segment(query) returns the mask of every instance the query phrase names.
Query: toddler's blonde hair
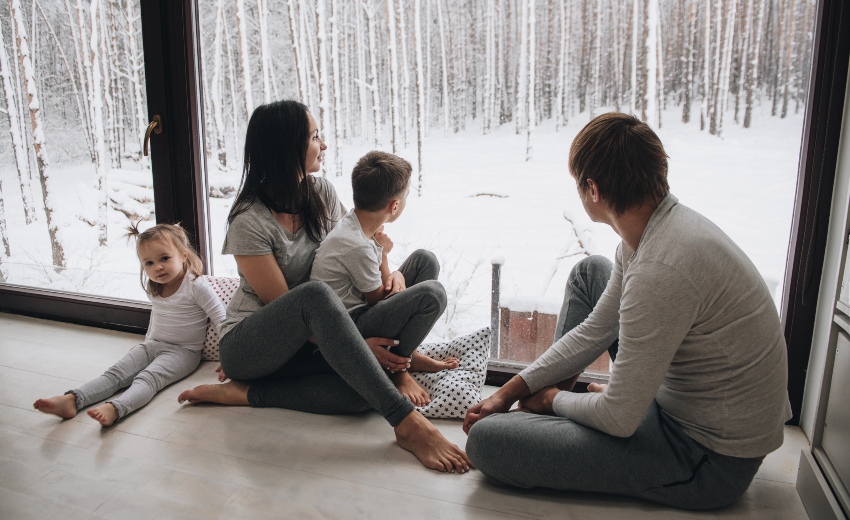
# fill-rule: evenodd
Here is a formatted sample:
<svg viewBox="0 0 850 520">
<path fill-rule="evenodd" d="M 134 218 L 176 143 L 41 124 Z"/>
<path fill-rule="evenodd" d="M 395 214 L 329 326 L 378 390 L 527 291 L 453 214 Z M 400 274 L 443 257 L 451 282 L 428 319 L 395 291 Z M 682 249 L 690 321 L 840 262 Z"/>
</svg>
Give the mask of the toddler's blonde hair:
<svg viewBox="0 0 850 520">
<path fill-rule="evenodd" d="M 138 228 L 140 221 L 128 227 L 127 238 L 132 237 L 136 239 L 136 250 L 138 255 L 140 246 L 149 242 L 159 241 L 168 243 L 175 247 L 180 254 L 185 254 L 186 258 L 183 264 L 183 268 L 186 273 L 191 273 L 196 277 L 202 275 L 204 269 L 203 262 L 191 245 L 189 238 L 185 230 L 178 224 L 158 224 L 142 232 Z M 143 267 L 141 269 L 140 279 L 143 289 L 152 296 L 161 296 L 164 286 L 148 278 Z"/>
</svg>

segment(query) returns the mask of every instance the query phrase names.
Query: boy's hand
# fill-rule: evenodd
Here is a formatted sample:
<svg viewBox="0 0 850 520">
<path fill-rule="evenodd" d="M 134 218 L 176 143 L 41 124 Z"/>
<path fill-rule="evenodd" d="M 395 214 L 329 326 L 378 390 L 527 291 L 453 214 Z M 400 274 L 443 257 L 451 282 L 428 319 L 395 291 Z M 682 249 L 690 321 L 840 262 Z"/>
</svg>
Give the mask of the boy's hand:
<svg viewBox="0 0 850 520">
<path fill-rule="evenodd" d="M 390 296 L 405 289 L 406 289 L 406 283 L 403 274 L 398 271 L 394 271 L 396 272 L 391 273 L 386 282 L 385 287 L 386 294 L 385 298 Z"/>
<path fill-rule="evenodd" d="M 410 358 L 399 356 L 389 351 L 390 347 L 398 345 L 398 341 L 392 339 L 375 337 L 365 338 L 367 344 L 377 359 L 382 368 L 392 373 L 406 371 L 410 365 Z"/>
<path fill-rule="evenodd" d="M 394 244 L 390 238 L 383 231 L 385 226 L 381 226 L 376 232 L 374 236 L 374 240 L 383 248 L 383 254 L 388 254 L 392 249 Z"/>
</svg>

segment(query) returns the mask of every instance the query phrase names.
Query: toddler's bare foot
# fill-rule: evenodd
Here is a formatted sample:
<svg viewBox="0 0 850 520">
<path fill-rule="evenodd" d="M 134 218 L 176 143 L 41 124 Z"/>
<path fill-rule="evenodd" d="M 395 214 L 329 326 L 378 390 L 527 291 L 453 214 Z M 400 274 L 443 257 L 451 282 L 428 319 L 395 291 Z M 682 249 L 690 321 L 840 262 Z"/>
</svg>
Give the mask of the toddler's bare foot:
<svg viewBox="0 0 850 520">
<path fill-rule="evenodd" d="M 76 399 L 74 393 L 70 393 L 61 396 L 57 396 L 46 399 L 39 399 L 34 402 L 33 407 L 41 412 L 54 415 L 64 419 L 74 418 L 77 412 L 76 405 Z"/>
<path fill-rule="evenodd" d="M 249 405 L 248 398 L 248 393 L 249 385 L 239 381 L 232 380 L 226 383 L 201 385 L 189 390 L 183 391 L 178 397 L 178 402 L 182 403 L 187 401 L 191 404 L 206 402 L 228 405 Z"/>
<path fill-rule="evenodd" d="M 400 424 L 395 427 L 396 438 L 400 447 L 414 454 L 421 463 L 428 468 L 443 472 L 454 472 L 463 473 L 469 470 L 472 466 L 465 452 L 449 441 L 426 419 L 414 409 Z"/>
<path fill-rule="evenodd" d="M 102 426 L 107 427 L 115 423 L 118 417 L 117 409 L 111 403 L 107 402 L 87 411 L 88 415 L 99 422 Z"/>
<path fill-rule="evenodd" d="M 427 391 L 420 386 L 407 371 L 391 374 L 391 379 L 396 387 L 402 395 L 408 398 L 415 406 L 420 407 L 425 406 L 430 403 L 430 396 Z"/>
<path fill-rule="evenodd" d="M 451 370 L 457 368 L 459 365 L 459 359 L 452 357 L 450 357 L 442 361 L 431 358 L 418 353 L 419 352 L 414 352 L 411 359 L 410 371 L 435 373 L 444 370 Z"/>
</svg>

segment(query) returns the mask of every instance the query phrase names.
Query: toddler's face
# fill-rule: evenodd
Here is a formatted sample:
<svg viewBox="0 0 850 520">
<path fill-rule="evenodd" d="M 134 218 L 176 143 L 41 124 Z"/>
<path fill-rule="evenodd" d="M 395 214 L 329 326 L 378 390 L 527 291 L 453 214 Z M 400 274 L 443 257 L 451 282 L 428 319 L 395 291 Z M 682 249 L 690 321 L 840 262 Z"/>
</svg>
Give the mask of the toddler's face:
<svg viewBox="0 0 850 520">
<path fill-rule="evenodd" d="M 166 241 L 160 241 L 150 241 L 140 244 L 138 248 L 139 258 L 147 276 L 152 281 L 165 285 L 174 282 L 182 280 L 183 270 L 183 266 L 186 259 L 184 254 L 180 253 L 175 246 Z"/>
</svg>

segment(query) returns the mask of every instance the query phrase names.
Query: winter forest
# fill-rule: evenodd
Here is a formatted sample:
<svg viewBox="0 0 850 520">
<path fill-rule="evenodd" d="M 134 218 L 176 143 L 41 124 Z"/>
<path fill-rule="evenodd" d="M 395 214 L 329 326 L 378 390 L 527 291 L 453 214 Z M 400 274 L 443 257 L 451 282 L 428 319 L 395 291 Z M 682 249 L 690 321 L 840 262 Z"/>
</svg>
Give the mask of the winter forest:
<svg viewBox="0 0 850 520">
<path fill-rule="evenodd" d="M 671 158 L 670 185 L 681 201 L 714 219 L 750 256 L 776 294 L 781 289 L 809 76 L 815 0 L 315 0 L 198 0 L 205 139 L 210 186 L 213 251 L 220 251 L 226 215 L 240 182 L 244 133 L 252 108 L 275 99 L 294 98 L 308 104 L 328 145 L 323 171 L 350 208 L 349 169 L 369 149 L 389 150 L 410 160 L 415 172 L 407 214 L 387 230 L 397 244 L 390 259 L 399 262 L 417 247 L 431 248 L 441 260 L 450 303 L 440 335 L 449 336 L 488 324 L 490 258 L 504 256 L 503 305 L 557 313 L 568 269 L 585 254 L 613 255 L 617 236 L 585 218 L 565 165 L 570 141 L 591 117 L 613 109 L 635 114 L 657 130 Z M 140 148 L 148 120 L 138 0 L 9 0 L 0 4 L 0 72 L 3 94 L 0 110 L 0 282 L 143 300 L 133 246 L 121 237 L 130 221 L 155 222 L 151 173 Z M 216 275 L 236 275 L 232 258 L 216 255 L 213 262 Z"/>
</svg>

